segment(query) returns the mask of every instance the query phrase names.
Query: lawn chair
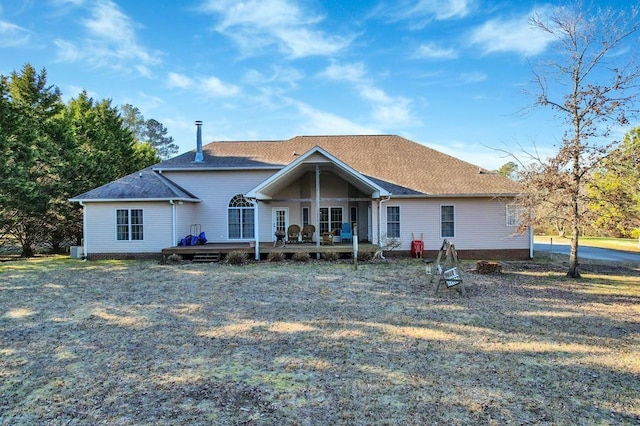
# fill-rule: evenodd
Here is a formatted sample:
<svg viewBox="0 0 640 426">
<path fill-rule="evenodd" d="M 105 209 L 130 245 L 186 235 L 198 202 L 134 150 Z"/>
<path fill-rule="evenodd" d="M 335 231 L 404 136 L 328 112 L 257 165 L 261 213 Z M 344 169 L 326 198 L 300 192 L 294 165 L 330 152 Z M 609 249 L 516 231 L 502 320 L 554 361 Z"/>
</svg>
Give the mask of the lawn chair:
<svg viewBox="0 0 640 426">
<path fill-rule="evenodd" d="M 309 243 L 313 242 L 313 238 L 315 231 L 315 226 L 310 224 L 308 224 L 303 226 L 302 231 L 302 242 L 309 242 Z"/>
<path fill-rule="evenodd" d="M 343 223 L 341 227 L 340 235 L 341 237 L 341 241 L 343 241 L 348 240 L 346 241 L 352 242 L 353 240 L 353 235 L 351 225 L 348 223 Z"/>
<path fill-rule="evenodd" d="M 297 225 L 293 224 L 288 227 L 287 232 L 287 242 L 290 243 L 298 243 L 300 234 L 300 227 Z"/>
<path fill-rule="evenodd" d="M 326 245 L 333 245 L 334 243 L 334 237 L 338 235 L 340 229 L 337 228 L 330 232 L 326 232 L 322 233 L 322 239 L 321 244 Z"/>
</svg>

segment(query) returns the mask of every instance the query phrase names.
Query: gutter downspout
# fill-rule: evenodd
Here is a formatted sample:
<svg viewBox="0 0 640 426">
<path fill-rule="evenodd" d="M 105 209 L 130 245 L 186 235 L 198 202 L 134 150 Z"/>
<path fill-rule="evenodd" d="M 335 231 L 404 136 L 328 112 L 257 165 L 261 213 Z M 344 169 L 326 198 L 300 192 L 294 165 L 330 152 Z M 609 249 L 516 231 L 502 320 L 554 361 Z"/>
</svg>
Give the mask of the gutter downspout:
<svg viewBox="0 0 640 426">
<path fill-rule="evenodd" d="M 176 205 L 174 201 L 175 200 L 169 200 L 170 205 L 171 203 L 172 209 L 172 241 L 171 246 L 177 245 L 176 232 Z"/>
<path fill-rule="evenodd" d="M 254 206 L 254 226 L 255 248 L 255 260 L 258 261 L 260 260 L 259 239 L 259 204 L 257 199 L 250 199 L 250 200 Z"/>
<path fill-rule="evenodd" d="M 87 227 L 87 220 L 86 207 L 83 201 L 79 201 L 79 206 L 80 204 L 83 208 L 83 259 L 88 259 L 88 248 Z"/>
<path fill-rule="evenodd" d="M 385 259 L 382 248 L 383 248 L 382 243 L 382 210 L 382 206 L 383 202 L 389 201 L 391 199 L 391 195 L 390 195 L 385 199 L 380 198 L 380 200 L 378 204 L 378 244 L 380 247 L 380 257 L 381 259 Z"/>
</svg>

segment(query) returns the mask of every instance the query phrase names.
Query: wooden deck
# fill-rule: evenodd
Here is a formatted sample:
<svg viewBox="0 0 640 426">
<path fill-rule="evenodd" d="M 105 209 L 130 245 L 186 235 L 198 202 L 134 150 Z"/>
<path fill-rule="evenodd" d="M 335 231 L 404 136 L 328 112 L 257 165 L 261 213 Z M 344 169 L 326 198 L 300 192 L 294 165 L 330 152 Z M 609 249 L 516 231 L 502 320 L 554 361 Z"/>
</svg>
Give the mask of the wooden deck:
<svg viewBox="0 0 640 426">
<path fill-rule="evenodd" d="M 247 253 L 251 258 L 255 258 L 255 247 L 250 247 L 248 243 L 207 243 L 202 245 L 188 246 L 180 246 L 170 247 L 162 249 L 162 254 L 166 256 L 173 254 L 181 255 L 186 258 L 190 258 L 197 254 L 218 253 L 224 255 L 232 251 L 242 251 Z M 279 242 L 275 248 L 273 243 L 260 243 L 259 248 L 261 257 L 266 257 L 270 252 L 278 251 L 290 255 L 297 252 L 306 252 L 311 255 L 320 253 L 331 252 L 350 254 L 354 251 L 351 243 L 334 243 L 334 245 L 322 245 L 318 246 L 314 243 L 296 243 L 283 246 Z M 370 243 L 359 243 L 358 248 L 359 252 L 369 252 L 373 254 L 375 251 L 375 246 Z"/>
</svg>

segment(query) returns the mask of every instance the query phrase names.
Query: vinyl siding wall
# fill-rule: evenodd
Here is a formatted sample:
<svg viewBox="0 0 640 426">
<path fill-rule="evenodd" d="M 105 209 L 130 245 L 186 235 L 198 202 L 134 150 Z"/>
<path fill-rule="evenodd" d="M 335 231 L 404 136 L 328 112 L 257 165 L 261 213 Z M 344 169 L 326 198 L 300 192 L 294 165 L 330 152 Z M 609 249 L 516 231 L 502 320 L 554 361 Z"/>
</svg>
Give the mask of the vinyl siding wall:
<svg viewBox="0 0 640 426">
<path fill-rule="evenodd" d="M 400 238 L 402 245 L 398 250 L 410 250 L 412 238 L 412 234 L 418 239 L 422 236 L 426 250 L 438 250 L 442 244 L 440 216 L 441 206 L 448 205 L 454 206 L 454 223 L 455 235 L 446 239 L 455 244 L 458 250 L 525 249 L 529 249 L 529 234 L 516 234 L 516 227 L 506 226 L 506 203 L 499 200 L 486 198 L 480 199 L 470 199 L 466 198 L 407 200 L 392 198 L 383 204 L 382 219 L 382 234 L 386 234 L 386 206 L 398 206 L 400 210 Z"/>
<path fill-rule="evenodd" d="M 84 236 L 88 254 L 103 253 L 150 253 L 159 252 L 163 248 L 172 245 L 172 208 L 170 202 L 124 202 L 122 203 L 86 203 L 86 226 L 87 234 Z M 116 239 L 116 213 L 117 209 L 143 209 L 143 240 L 134 240 L 120 241 Z"/>
<path fill-rule="evenodd" d="M 185 209 L 185 216 L 179 213 L 177 227 L 179 231 L 178 235 L 188 235 L 191 224 L 201 224 L 201 230 L 205 232 L 209 242 L 228 242 L 228 206 L 231 199 L 238 194 L 244 194 L 272 175 L 275 171 L 245 171 L 185 172 L 170 172 L 164 171 L 164 175 L 199 198 L 203 202 L 194 204 L 190 212 Z"/>
</svg>

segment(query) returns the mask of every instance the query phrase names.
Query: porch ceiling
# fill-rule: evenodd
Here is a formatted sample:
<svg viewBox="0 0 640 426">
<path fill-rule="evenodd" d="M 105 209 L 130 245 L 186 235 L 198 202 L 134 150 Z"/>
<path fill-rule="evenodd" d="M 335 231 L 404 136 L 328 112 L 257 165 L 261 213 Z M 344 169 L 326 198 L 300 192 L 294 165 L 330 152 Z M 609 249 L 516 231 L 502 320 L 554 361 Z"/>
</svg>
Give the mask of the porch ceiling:
<svg viewBox="0 0 640 426">
<path fill-rule="evenodd" d="M 311 173 L 315 183 L 315 171 L 316 164 L 318 164 L 320 173 L 320 185 L 322 186 L 323 177 L 332 174 L 344 180 L 352 185 L 362 193 L 375 198 L 379 197 L 379 190 L 363 181 L 346 172 L 332 163 L 326 162 L 321 163 L 304 163 L 261 188 L 256 194 L 256 199 L 271 199 L 277 197 L 275 196 L 290 185 L 299 180 L 308 173 Z"/>
</svg>

